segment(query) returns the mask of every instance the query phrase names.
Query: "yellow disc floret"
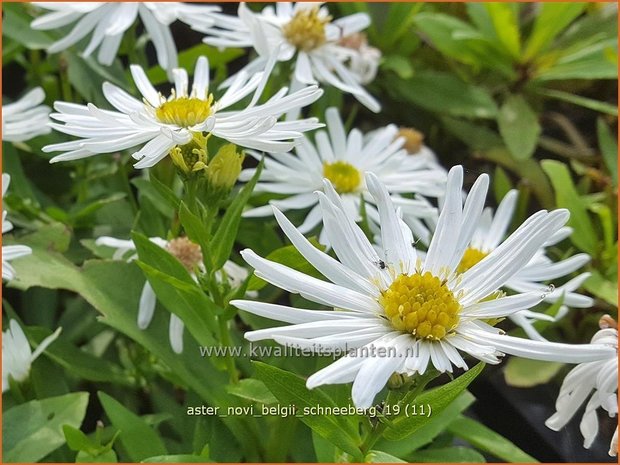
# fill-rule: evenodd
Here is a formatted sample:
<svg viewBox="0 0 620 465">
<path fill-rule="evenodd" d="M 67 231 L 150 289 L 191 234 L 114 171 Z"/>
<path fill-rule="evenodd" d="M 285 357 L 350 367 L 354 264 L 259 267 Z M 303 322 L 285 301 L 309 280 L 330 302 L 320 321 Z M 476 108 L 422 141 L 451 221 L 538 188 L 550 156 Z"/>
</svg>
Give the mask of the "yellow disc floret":
<svg viewBox="0 0 620 465">
<path fill-rule="evenodd" d="M 460 305 L 450 289 L 437 277 L 428 272 L 422 274 L 418 273 L 407 275 L 402 274 L 395 279 L 387 290 L 383 291 L 378 301 L 383 307 L 387 317 L 396 330 L 410 333 L 419 339 L 424 339 L 436 341 L 440 340 L 452 331 L 458 325 Z"/>
<path fill-rule="evenodd" d="M 489 252 L 484 252 L 476 248 L 469 247 L 465 252 L 456 270 L 459 273 L 463 273 L 475 265 L 487 256 Z"/>
<path fill-rule="evenodd" d="M 319 17 L 319 7 L 299 10 L 288 23 L 283 28 L 283 34 L 286 40 L 298 49 L 308 52 L 317 48 L 324 44 L 326 40 L 325 25 L 330 22 L 331 17 L 327 16 L 323 17 Z"/>
<path fill-rule="evenodd" d="M 178 97 L 167 101 L 160 106 L 155 110 L 156 116 L 159 121 L 166 124 L 173 124 L 181 127 L 188 128 L 205 121 L 212 113 L 213 94 L 210 94 L 207 100 L 191 97 Z"/>
<path fill-rule="evenodd" d="M 323 176 L 331 182 L 337 192 L 341 194 L 355 192 L 360 186 L 362 182 L 362 175 L 359 170 L 348 162 L 341 161 L 337 161 L 333 163 L 323 163 Z"/>
</svg>

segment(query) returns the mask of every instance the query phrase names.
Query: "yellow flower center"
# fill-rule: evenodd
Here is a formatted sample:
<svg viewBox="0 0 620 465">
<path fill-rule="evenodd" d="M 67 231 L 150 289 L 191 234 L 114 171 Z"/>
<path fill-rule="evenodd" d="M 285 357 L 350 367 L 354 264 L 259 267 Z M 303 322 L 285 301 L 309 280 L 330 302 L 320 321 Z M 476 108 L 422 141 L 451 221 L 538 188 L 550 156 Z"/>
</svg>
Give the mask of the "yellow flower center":
<svg viewBox="0 0 620 465">
<path fill-rule="evenodd" d="M 192 97 L 179 97 L 165 102 L 155 110 L 157 119 L 161 122 L 167 124 L 173 124 L 182 127 L 187 128 L 203 122 L 212 114 L 213 95 L 211 93 L 206 101 L 204 100 Z"/>
<path fill-rule="evenodd" d="M 307 52 L 316 49 L 326 42 L 325 25 L 329 23 L 331 19 L 329 16 L 321 18 L 319 15 L 319 8 L 315 7 L 310 9 L 304 9 L 297 12 L 290 21 L 290 22 L 283 27 L 283 34 L 287 41 L 298 49 Z"/>
<path fill-rule="evenodd" d="M 475 265 L 483 259 L 489 254 L 487 253 L 475 248 L 469 247 L 465 252 L 456 270 L 459 273 L 463 273 Z"/>
<path fill-rule="evenodd" d="M 348 162 L 341 161 L 337 161 L 333 163 L 323 163 L 323 176 L 331 182 L 337 192 L 341 194 L 354 192 L 358 189 L 362 181 L 362 175 L 359 170 Z"/>
<path fill-rule="evenodd" d="M 445 283 L 429 272 L 423 274 L 417 273 L 410 275 L 402 274 L 395 279 L 387 290 L 383 291 L 378 302 L 383 306 L 386 315 L 395 329 L 401 331 L 410 333 L 419 339 L 437 341 L 443 338 L 455 328 L 459 321 L 459 313 L 461 306 Z"/>
</svg>

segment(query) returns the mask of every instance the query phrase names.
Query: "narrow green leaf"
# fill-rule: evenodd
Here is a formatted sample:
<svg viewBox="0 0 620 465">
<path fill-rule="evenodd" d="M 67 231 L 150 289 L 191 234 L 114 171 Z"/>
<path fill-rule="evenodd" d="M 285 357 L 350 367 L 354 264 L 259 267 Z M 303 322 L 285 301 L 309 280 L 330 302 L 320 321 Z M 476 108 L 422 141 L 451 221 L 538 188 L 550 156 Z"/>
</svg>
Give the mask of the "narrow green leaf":
<svg viewBox="0 0 620 465">
<path fill-rule="evenodd" d="M 235 197 L 233 201 L 228 207 L 220 224 L 211 241 L 213 245 L 213 251 L 212 253 L 214 269 L 219 270 L 229 258 L 236 238 L 243 210 L 253 191 L 262 171 L 263 163 L 261 160 L 254 175 L 250 181 L 244 185 L 240 192 Z"/>
<path fill-rule="evenodd" d="M 139 259 L 138 264 L 145 273 L 158 298 L 168 311 L 176 314 L 182 319 L 193 336 L 203 345 L 210 345 L 215 343 L 214 335 L 217 331 L 217 325 L 215 319 L 215 315 L 222 312 L 207 296 L 185 268 L 176 258 L 141 234 L 133 232 L 132 237 L 138 253 Z"/>
<path fill-rule="evenodd" d="M 74 451 L 89 451 L 91 454 L 95 452 L 98 447 L 96 443 L 89 438 L 80 430 L 76 428 L 69 425 L 63 425 L 62 429 L 66 439 L 67 444 L 70 449 Z"/>
<path fill-rule="evenodd" d="M 164 185 L 154 177 L 152 175 L 150 180 L 139 178 L 132 179 L 131 183 L 136 186 L 140 194 L 148 198 L 156 209 L 166 217 L 171 219 L 179 204 L 179 199 Z"/>
<path fill-rule="evenodd" d="M 596 255 L 598 249 L 599 241 L 583 201 L 576 189 L 567 166 L 561 162 L 553 160 L 543 160 L 541 163 L 542 168 L 549 178 L 553 186 L 555 192 L 557 208 L 567 208 L 570 212 L 570 218 L 567 224 L 572 227 L 574 231 L 570 239 L 579 249 L 592 255 Z"/>
<path fill-rule="evenodd" d="M 536 18 L 533 30 L 528 39 L 526 44 L 523 59 L 530 60 L 549 45 L 557 35 L 561 32 L 577 17 L 581 14 L 587 5 L 587 3 L 568 2 L 555 3 L 547 2 L 540 3 L 540 10 Z"/>
<path fill-rule="evenodd" d="M 53 43 L 55 39 L 48 31 L 35 30 L 30 27 L 30 23 L 34 18 L 27 14 L 24 10 L 25 4 L 20 4 L 16 3 L 12 4 L 2 4 L 3 19 L 2 17 L 2 34 L 14 40 L 29 49 L 35 50 L 44 49 Z"/>
<path fill-rule="evenodd" d="M 414 451 L 430 443 L 445 430 L 447 426 L 475 401 L 474 395 L 465 390 L 451 403 L 441 412 L 433 415 L 429 418 L 427 423 L 417 430 L 415 434 L 402 441 L 395 441 L 381 440 L 375 445 L 376 449 L 387 452 L 396 456 L 407 457 Z"/>
<path fill-rule="evenodd" d="M 602 118 L 599 117 L 597 121 L 597 129 L 598 143 L 606 166 L 610 174 L 611 174 L 614 186 L 618 186 L 618 146 L 616 141 L 616 137 L 613 136 L 609 127 Z"/>
<path fill-rule="evenodd" d="M 387 91 L 398 97 L 428 110 L 442 115 L 457 116 L 464 116 L 470 118 L 495 118 L 497 114 L 497 107 L 491 95 L 484 89 L 464 82 L 451 74 L 425 71 L 417 74 L 407 81 L 396 79 L 389 81 Z"/>
<path fill-rule="evenodd" d="M 200 455 L 192 455 L 182 454 L 180 455 L 164 455 L 149 457 L 142 461 L 144 463 L 209 463 L 214 462 L 207 457 Z"/>
<path fill-rule="evenodd" d="M 512 95 L 505 101 L 500 110 L 498 117 L 498 123 L 500 132 L 508 148 L 515 159 L 522 160 L 530 158 L 535 150 L 541 130 L 537 115 L 521 95 Z"/>
<path fill-rule="evenodd" d="M 385 452 L 372 450 L 366 456 L 364 462 L 371 463 L 407 463 L 407 462 L 399 458 L 389 454 Z"/>
<path fill-rule="evenodd" d="M 534 463 L 538 461 L 520 449 L 510 441 L 487 427 L 467 417 L 461 416 L 450 425 L 448 430 L 457 436 L 467 441 L 483 451 L 508 462 L 515 463 Z"/>
<path fill-rule="evenodd" d="M 497 36 L 500 42 L 509 54 L 515 59 L 519 58 L 521 50 L 521 39 L 518 19 L 519 11 L 519 3 L 499 3 L 494 2 L 490 3 L 484 3 L 489 14 Z"/>
<path fill-rule="evenodd" d="M 227 386 L 227 391 L 231 394 L 243 399 L 245 399 L 257 403 L 269 405 L 277 403 L 277 400 L 262 381 L 251 378 L 241 380 L 235 384 Z"/>
<path fill-rule="evenodd" d="M 63 338 L 57 340 L 47 348 L 44 354 L 66 370 L 73 376 L 78 376 L 86 380 L 102 382 L 108 382 L 126 386 L 134 386 L 127 375 L 125 375 L 119 366 L 107 360 L 95 356 L 85 351 L 78 348 Z M 38 343 L 51 334 L 49 330 L 41 328 L 28 327 L 26 331 L 29 336 Z"/>
<path fill-rule="evenodd" d="M 3 462 L 36 462 L 42 459 L 66 442 L 62 426 L 67 425 L 79 428 L 85 415 L 88 402 L 89 394 L 85 392 L 80 392 L 39 400 L 34 400 L 11 408 L 3 414 L 2 431 Z"/>
<path fill-rule="evenodd" d="M 564 365 L 563 363 L 549 362 L 513 357 L 504 365 L 504 376 L 507 384 L 514 387 L 525 388 L 533 387 L 541 384 L 545 384 L 551 380 L 559 371 Z"/>
<path fill-rule="evenodd" d="M 409 457 L 409 460 L 414 463 L 484 463 L 486 461 L 483 455 L 473 449 L 461 446 L 453 446 L 455 447 L 436 448 L 428 449 L 416 452 Z"/>
<path fill-rule="evenodd" d="M 310 408 L 318 406 L 329 407 L 336 407 L 336 403 L 319 389 L 308 390 L 303 379 L 289 372 L 258 362 L 254 362 L 257 378 L 261 379 L 283 406 L 295 405 L 301 414 L 297 417 L 314 431 L 344 451 L 356 457 L 360 455 L 359 445 L 361 444 L 359 433 L 352 423 L 344 416 L 325 416 L 303 415 L 304 408 Z"/>
<path fill-rule="evenodd" d="M 584 288 L 596 296 L 604 300 L 610 304 L 616 307 L 618 306 L 618 288 L 617 281 L 611 281 L 602 276 L 597 270 L 593 270 L 592 274 L 584 284 Z"/>
<path fill-rule="evenodd" d="M 604 102 L 584 97 L 567 92 L 557 90 L 540 88 L 536 92 L 541 95 L 567 102 L 577 105 L 599 112 L 614 116 L 618 116 L 618 111 L 617 106 Z"/>
<path fill-rule="evenodd" d="M 153 455 L 165 455 L 167 451 L 159 435 L 138 416 L 129 410 L 113 398 L 101 391 L 97 394 L 106 414 L 114 427 L 121 431 L 120 432 L 118 439 L 131 461 L 138 462 Z"/>
<path fill-rule="evenodd" d="M 200 246 L 203 256 L 205 264 L 208 270 L 212 265 L 212 259 L 208 241 L 209 233 L 206 226 L 197 215 L 191 212 L 185 203 L 181 201 L 179 208 L 179 219 L 189 239 Z"/>
<path fill-rule="evenodd" d="M 423 392 L 413 402 L 414 405 L 419 405 L 430 406 L 431 410 L 431 415 L 436 415 L 440 413 L 450 405 L 467 387 L 480 373 L 484 367 L 484 363 L 481 362 L 451 382 L 431 390 Z M 399 440 L 407 437 L 414 433 L 428 423 L 429 419 L 424 415 L 408 415 L 405 408 L 402 413 L 391 421 L 384 435 L 388 440 Z"/>
<path fill-rule="evenodd" d="M 499 166 L 496 166 L 493 178 L 493 185 L 495 200 L 499 204 L 504 197 L 513 187 L 512 183 L 505 170 Z"/>
</svg>

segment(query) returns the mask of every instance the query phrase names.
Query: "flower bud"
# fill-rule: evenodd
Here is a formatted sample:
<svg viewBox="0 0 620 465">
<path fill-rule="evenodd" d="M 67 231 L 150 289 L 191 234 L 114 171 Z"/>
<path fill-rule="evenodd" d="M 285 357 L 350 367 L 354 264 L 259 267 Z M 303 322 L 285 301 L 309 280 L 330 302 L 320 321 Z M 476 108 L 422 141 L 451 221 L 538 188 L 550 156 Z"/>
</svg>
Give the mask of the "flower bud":
<svg viewBox="0 0 620 465">
<path fill-rule="evenodd" d="M 229 192 L 235 184 L 241 171 L 244 158 L 243 152 L 237 152 L 237 147 L 233 144 L 227 144 L 223 146 L 209 162 L 206 168 L 206 174 L 208 181 L 209 189 L 213 192 Z"/>
</svg>

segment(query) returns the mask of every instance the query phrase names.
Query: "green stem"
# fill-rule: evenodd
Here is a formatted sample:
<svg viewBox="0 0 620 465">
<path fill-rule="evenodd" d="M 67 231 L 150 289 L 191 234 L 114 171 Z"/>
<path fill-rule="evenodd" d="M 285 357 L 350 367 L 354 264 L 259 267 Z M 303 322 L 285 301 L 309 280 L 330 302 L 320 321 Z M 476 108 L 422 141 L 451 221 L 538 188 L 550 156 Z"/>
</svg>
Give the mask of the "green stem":
<svg viewBox="0 0 620 465">
<path fill-rule="evenodd" d="M 220 333 L 220 341 L 223 347 L 232 347 L 231 341 L 230 334 L 228 326 L 228 322 L 221 314 L 218 318 L 218 322 Z M 231 383 L 235 384 L 239 381 L 238 374 L 236 368 L 234 359 L 229 351 L 226 354 L 226 363 Z"/>
</svg>

